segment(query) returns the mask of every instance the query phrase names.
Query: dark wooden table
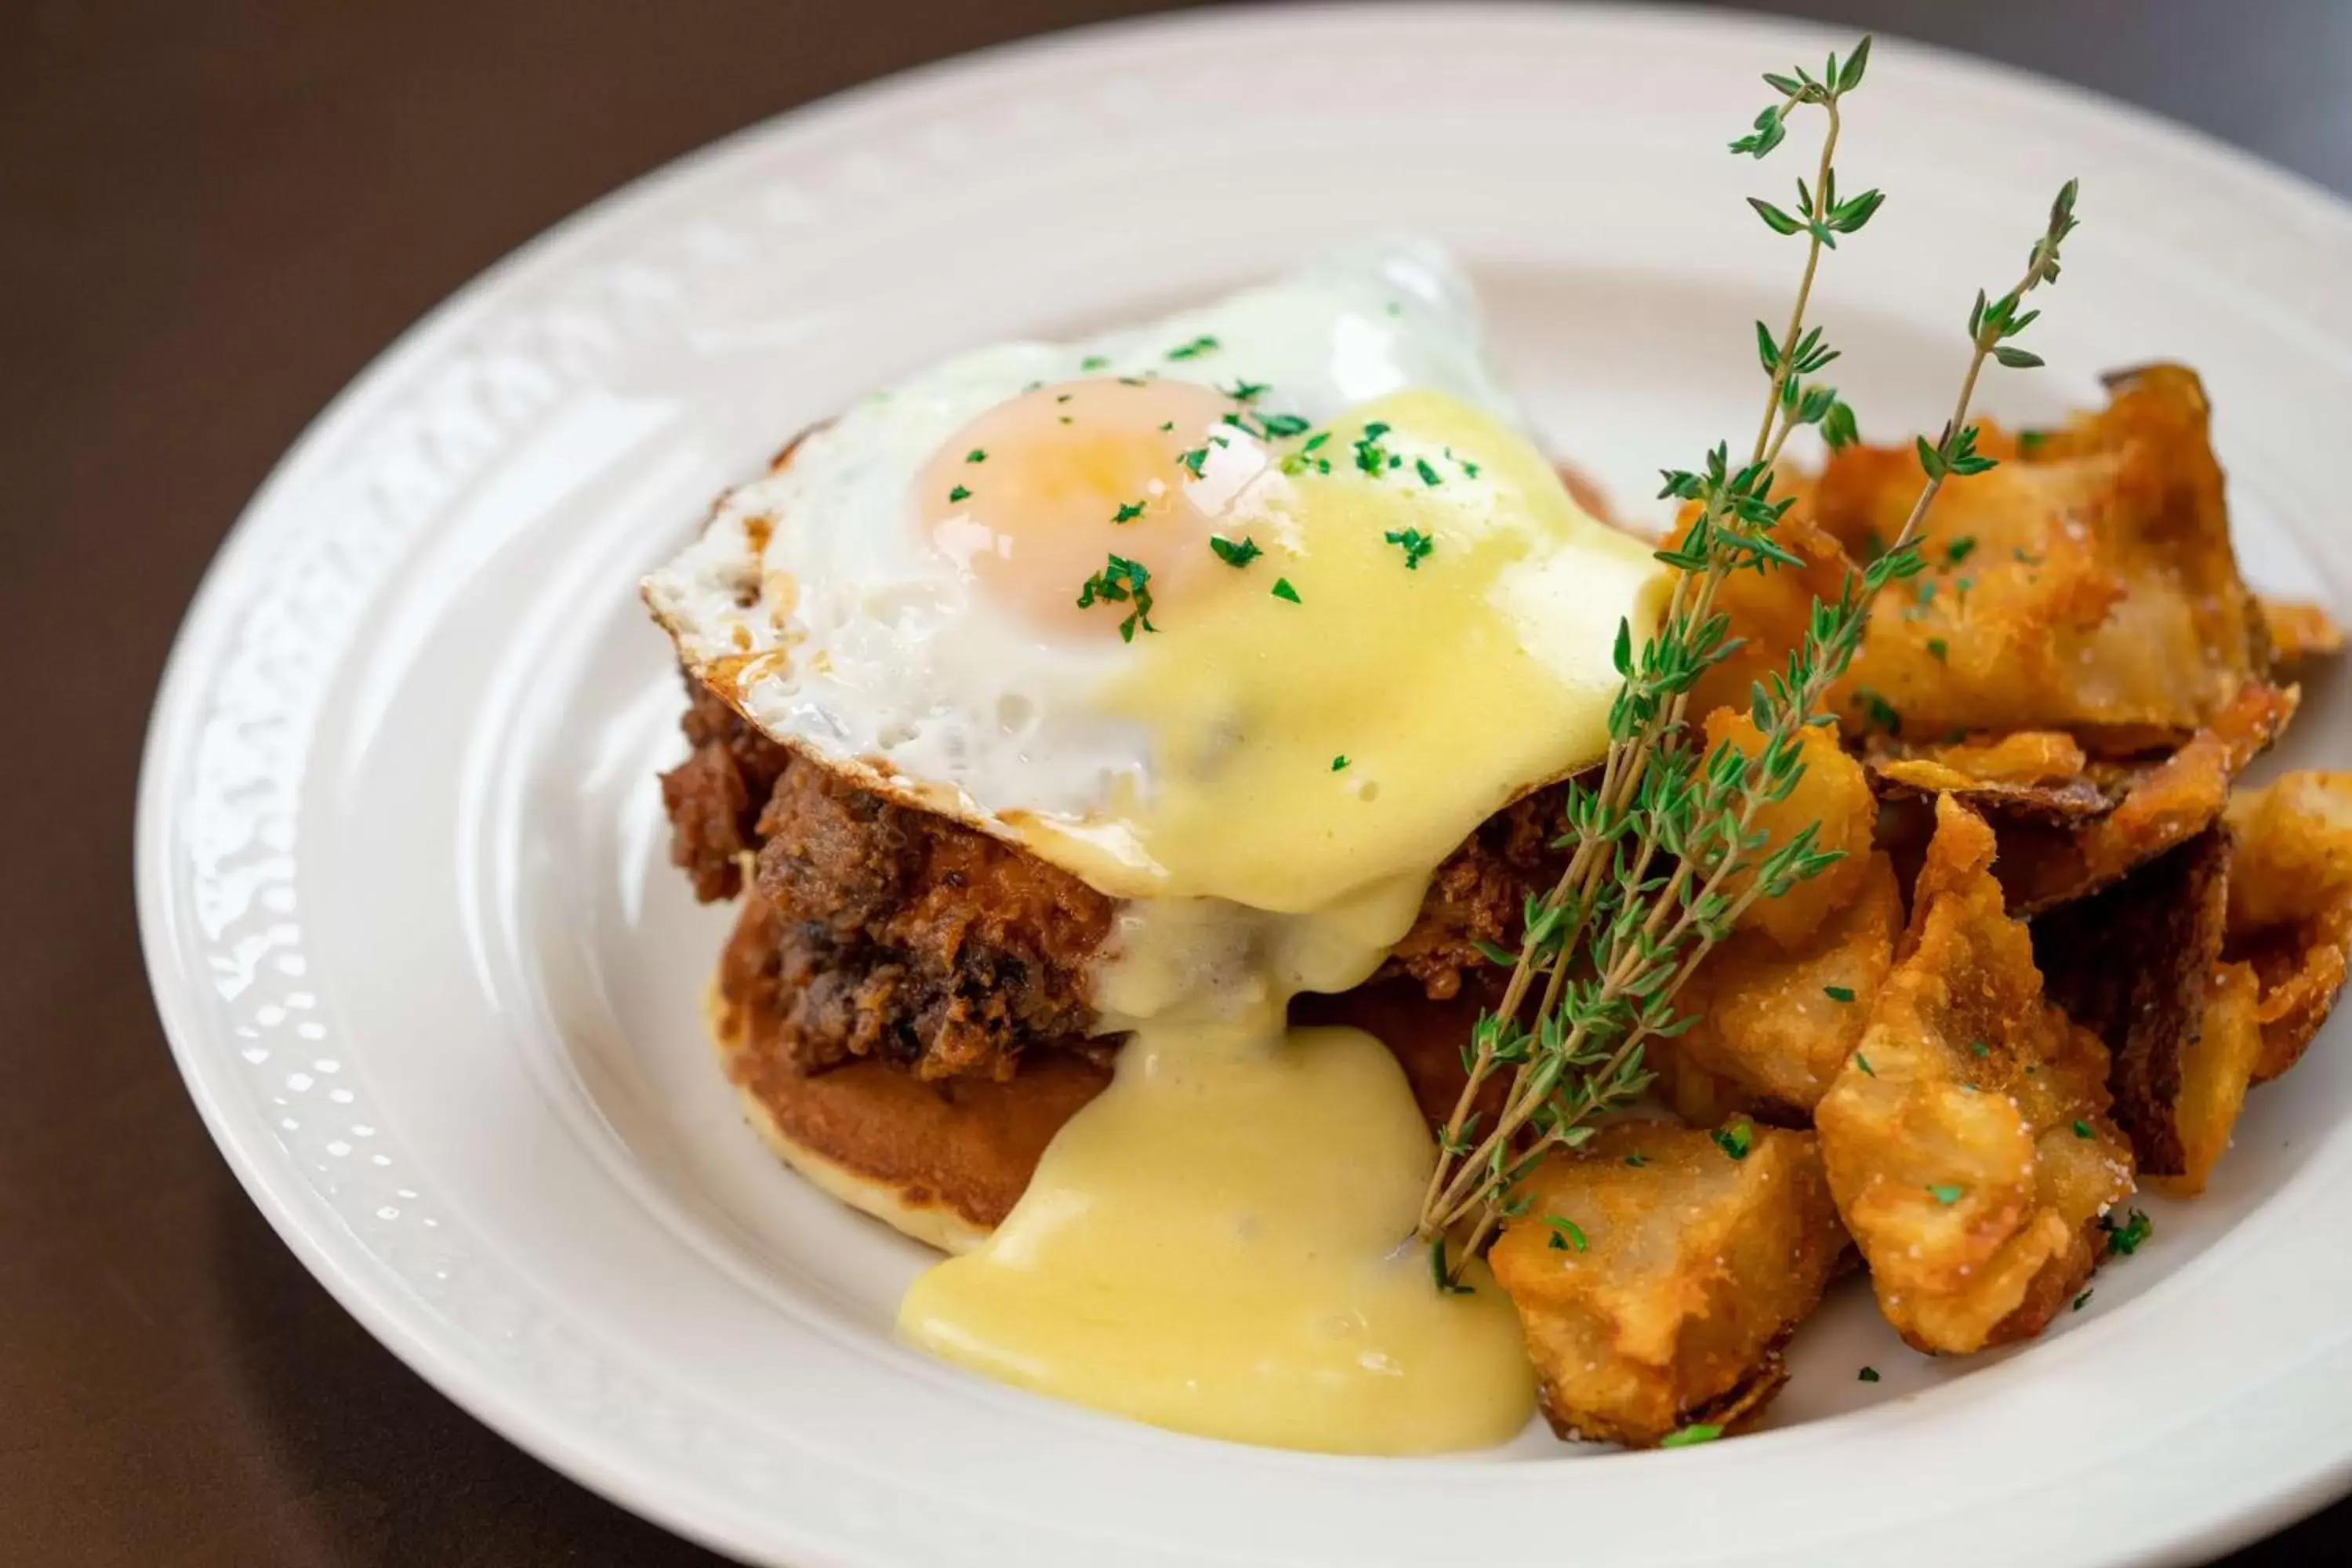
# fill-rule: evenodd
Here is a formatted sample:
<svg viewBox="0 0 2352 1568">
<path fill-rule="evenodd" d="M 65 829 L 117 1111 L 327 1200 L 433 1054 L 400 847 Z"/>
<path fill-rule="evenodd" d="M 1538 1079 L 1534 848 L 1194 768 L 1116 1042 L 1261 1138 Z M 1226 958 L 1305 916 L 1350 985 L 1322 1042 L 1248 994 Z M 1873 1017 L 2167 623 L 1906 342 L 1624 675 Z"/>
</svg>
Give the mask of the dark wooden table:
<svg viewBox="0 0 2352 1568">
<path fill-rule="evenodd" d="M 271 463 L 336 390 L 420 312 L 510 248 L 607 189 L 737 127 L 905 66 L 1140 5 L 1068 0 L 793 5 L 749 0 L 535 5 L 529 0 L 415 0 L 381 6 L 278 0 L 14 0 L 0 11 L 0 711 L 9 721 L 0 775 L 0 1562 L 45 1564 L 677 1563 L 715 1561 L 560 1479 L 446 1403 L 347 1319 L 271 1234 L 215 1156 L 174 1075 L 146 992 L 129 898 L 131 798 L 141 731 L 173 629 L 207 558 Z M 2352 193 L 2352 4 L 1853 0 L 1790 7 L 1978 51 L 2083 82 L 2193 122 L 2336 188 Z M 2352 1560 L 2352 1509 L 2344 1506 L 2234 1560 L 2246 1565 Z"/>
</svg>

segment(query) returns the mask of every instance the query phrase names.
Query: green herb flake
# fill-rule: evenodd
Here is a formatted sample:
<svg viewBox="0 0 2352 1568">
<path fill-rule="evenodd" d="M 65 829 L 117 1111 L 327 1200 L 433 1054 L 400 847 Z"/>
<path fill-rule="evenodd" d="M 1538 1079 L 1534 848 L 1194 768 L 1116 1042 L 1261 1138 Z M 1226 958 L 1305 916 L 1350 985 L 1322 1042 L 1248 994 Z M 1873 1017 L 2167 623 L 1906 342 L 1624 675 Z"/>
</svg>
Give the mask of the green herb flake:
<svg viewBox="0 0 2352 1568">
<path fill-rule="evenodd" d="M 1972 1055 L 1980 1058 L 1989 1057 L 1990 1048 L 1989 1044 L 1980 1038 L 1971 1038 L 1969 1042 L 1969 1047 Z"/>
<path fill-rule="evenodd" d="M 1081 609 L 1101 603 L 1131 605 L 1130 612 L 1119 626 L 1122 640 L 1131 643 L 1138 626 L 1150 633 L 1157 630 L 1149 618 L 1153 600 L 1149 587 L 1150 571 L 1139 563 L 1108 553 L 1106 567 L 1086 580 L 1075 603 Z"/>
<path fill-rule="evenodd" d="M 1625 1165 L 1634 1168 L 1641 1168 L 1648 1163 L 1647 1155 L 1638 1152 L 1634 1152 L 1627 1155 L 1624 1160 Z"/>
<path fill-rule="evenodd" d="M 1093 372 L 1107 368 L 1110 362 L 1107 356 L 1097 354 L 1084 357 L 1080 363 L 1081 372 Z M 1066 401 L 1068 395 L 1061 395 L 1058 401 Z"/>
<path fill-rule="evenodd" d="M 1414 464 L 1416 473 L 1425 485 L 1431 487 L 1438 486 L 1443 480 L 1434 467 L 1424 458 L 1416 458 Z"/>
<path fill-rule="evenodd" d="M 1949 1184 L 1935 1184 L 1926 1189 L 1937 1204 L 1947 1206 L 1956 1204 L 1964 1194 L 1965 1189 L 1960 1185 Z"/>
<path fill-rule="evenodd" d="M 1337 773 L 1344 770 L 1350 765 L 1351 759 L 1344 754 L 1336 755 L 1332 760 L 1330 765 L 1330 772 Z"/>
<path fill-rule="evenodd" d="M 1192 448 L 1181 454 L 1177 459 L 1178 465 L 1188 469 L 1197 480 L 1202 476 L 1202 469 L 1209 454 L 1205 446 Z"/>
<path fill-rule="evenodd" d="M 1171 420 L 1163 422 L 1158 428 L 1161 433 L 1171 433 L 1175 427 L 1174 422 Z"/>
<path fill-rule="evenodd" d="M 1269 389 L 1269 385 L 1239 379 L 1232 388 L 1218 388 L 1223 395 L 1238 403 L 1248 404 L 1253 402 Z"/>
<path fill-rule="evenodd" d="M 1722 1436 L 1722 1427 L 1717 1425 L 1699 1423 L 1683 1427 L 1664 1437 L 1658 1445 L 1661 1448 L 1677 1448 L 1711 1442 Z"/>
<path fill-rule="evenodd" d="M 1433 552 L 1434 542 L 1432 537 L 1417 529 L 1409 528 L 1402 531 L 1390 531 L 1384 533 L 1385 542 L 1400 546 L 1405 553 L 1405 563 L 1408 570 L 1417 570 L 1421 561 Z"/>
<path fill-rule="evenodd" d="M 1832 1001 L 1841 1004 L 1851 1004 L 1855 1000 L 1856 993 L 1853 988 L 1840 985 L 1827 984 L 1822 987 L 1824 994 Z"/>
<path fill-rule="evenodd" d="M 1948 543 L 1945 550 L 1945 562 L 1948 566 L 1957 566 L 1967 559 L 1977 549 L 1978 542 L 1973 535 L 1963 535 L 1954 539 Z"/>
<path fill-rule="evenodd" d="M 1309 422 L 1301 416 L 1283 414 L 1269 414 L 1259 416 L 1262 432 L 1266 438 L 1285 439 L 1302 434 L 1309 428 Z"/>
<path fill-rule="evenodd" d="M 958 483 L 948 492 L 948 500 L 951 502 L 960 502 L 969 499 L 971 493 L 967 487 Z"/>
<path fill-rule="evenodd" d="M 1901 724 L 1900 713 L 1886 699 L 1868 687 L 1856 689 L 1853 700 L 1855 705 L 1863 710 L 1865 719 L 1871 726 L 1883 730 L 1890 736 L 1899 736 Z"/>
<path fill-rule="evenodd" d="M 1220 347 L 1219 340 L 1213 336 L 1204 334 L 1168 351 L 1165 358 L 1171 361 L 1185 361 L 1213 352 Z"/>
<path fill-rule="evenodd" d="M 1139 501 L 1121 504 L 1111 519 L 1113 524 L 1124 524 L 1134 521 L 1143 516 L 1146 509 L 1144 503 Z"/>
<path fill-rule="evenodd" d="M 1302 603 L 1299 595 L 1286 577 L 1277 579 L 1271 591 L 1273 596 L 1283 599 L 1295 605 Z"/>
<path fill-rule="evenodd" d="M 2090 1142 L 2095 1136 L 2095 1130 L 2085 1120 L 2076 1119 L 2072 1125 L 2074 1133 L 2079 1139 Z"/>
<path fill-rule="evenodd" d="M 1873 1367 L 1865 1365 L 1859 1369 L 1858 1380 L 1864 1383 L 1875 1384 L 1881 1381 L 1881 1374 Z"/>
<path fill-rule="evenodd" d="M 2080 1312 L 2092 1299 L 2093 1290 L 2087 1289 L 2073 1299 L 2070 1310 Z"/>
<path fill-rule="evenodd" d="M 1237 542 L 1213 535 L 1209 542 L 1214 553 L 1227 564 L 1237 569 L 1244 567 L 1264 552 L 1247 535 Z"/>
<path fill-rule="evenodd" d="M 1754 1140 L 1753 1123 L 1744 1118 L 1713 1131 L 1709 1137 L 1722 1152 L 1734 1161 L 1743 1161 L 1752 1150 Z"/>
<path fill-rule="evenodd" d="M 1927 638 L 1925 646 L 1931 656 L 1940 664 L 1948 662 L 1948 647 L 1945 639 L 1938 637 Z"/>
<path fill-rule="evenodd" d="M 985 461 L 987 457 L 986 451 L 982 448 L 974 448 L 968 452 L 965 459 L 966 463 L 978 463 Z"/>
<path fill-rule="evenodd" d="M 1856 1066 L 1864 1075 L 1874 1078 L 1875 1072 L 1865 1056 L 1858 1051 L 1854 1055 L 1853 1059 Z"/>
<path fill-rule="evenodd" d="M 2152 1221 L 2147 1214 L 2136 1208 L 2130 1210 L 2125 1223 L 2117 1226 L 2111 1215 L 2101 1216 L 2098 1227 L 2106 1235 L 2111 1251 L 2121 1256 L 2132 1256 L 2151 1237 L 2153 1226 Z"/>
</svg>

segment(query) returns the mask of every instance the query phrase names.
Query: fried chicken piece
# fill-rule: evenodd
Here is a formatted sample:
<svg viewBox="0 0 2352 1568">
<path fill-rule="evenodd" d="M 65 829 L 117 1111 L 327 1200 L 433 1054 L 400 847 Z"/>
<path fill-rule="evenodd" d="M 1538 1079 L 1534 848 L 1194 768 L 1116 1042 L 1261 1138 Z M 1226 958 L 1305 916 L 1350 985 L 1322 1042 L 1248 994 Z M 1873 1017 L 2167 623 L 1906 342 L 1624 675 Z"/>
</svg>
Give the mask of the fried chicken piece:
<svg viewBox="0 0 2352 1568">
<path fill-rule="evenodd" d="M 1814 1310 L 1846 1248 L 1813 1135 L 1741 1123 L 1717 1134 L 1658 1123 L 1620 1122 L 1601 1131 L 1579 1153 L 1552 1155 L 1521 1186 L 1531 1205 L 1506 1227 L 1489 1256 L 1495 1276 L 1519 1311 L 1546 1417 L 1560 1436 L 1650 1447 L 1694 1422 L 1732 1427 L 1752 1421 L 1787 1378 L 1780 1352 L 1797 1324 Z"/>
<path fill-rule="evenodd" d="M 2211 1163 L 2197 1169 L 2190 1151 L 2191 1135 L 2215 1158 L 2227 1141 L 2229 1124 L 2210 1125 L 2224 1107 L 2233 1120 L 2254 1062 L 2237 1032 L 2252 996 L 2235 977 L 2221 983 L 2224 994 L 2213 996 L 2229 900 L 2231 834 L 2218 826 L 2157 858 L 2097 894 L 2056 907 L 2032 923 L 2033 951 L 2049 994 L 2077 1023 L 2097 1033 L 2109 1051 L 2116 1120 L 2129 1136 L 2140 1173 L 2180 1177 L 2200 1187 Z M 2206 1039 L 2209 1022 L 2231 1030 L 2226 1038 Z"/>
<path fill-rule="evenodd" d="M 679 723 L 693 749 L 688 760 L 660 776 L 660 788 L 671 827 L 671 860 L 688 874 L 698 901 L 710 902 L 735 898 L 742 889 L 742 859 L 758 848 L 757 821 L 791 757 L 787 750 L 750 725 L 726 702 L 689 674 L 686 677 L 689 705 Z"/>
<path fill-rule="evenodd" d="M 2000 886 L 1991 875 L 1995 837 L 1981 817 L 1944 795 L 1895 966 L 1880 993 L 1861 1043 L 1815 1110 L 1823 1157 L 1839 1211 L 1869 1266 L 1881 1310 L 1911 1345 L 1927 1352 L 1965 1352 L 2033 1336 L 2082 1285 L 2099 1258 L 2098 1217 L 2133 1187 L 2130 1145 L 2108 1115 L 2107 1052 L 2044 996 L 2026 927 L 2005 913 Z"/>
<path fill-rule="evenodd" d="M 1676 997 L 1678 1010 L 1696 1020 L 1683 1035 L 1653 1044 L 1649 1054 L 1679 1114 L 1712 1124 L 1725 1110 L 1744 1110 L 1778 1122 L 1804 1123 L 1859 1043 L 1893 963 L 1894 942 L 1904 922 L 1901 893 L 1889 858 L 1865 851 L 1855 862 L 1860 883 L 1794 952 L 1784 950 L 1764 931 L 1738 931 L 1700 962 Z"/>
<path fill-rule="evenodd" d="M 2266 1082 L 2294 1066 L 2326 1019 L 2346 981 L 2348 954 L 2352 954 L 2352 773 L 2301 771 L 2285 774 L 2266 788 L 2238 790 L 2229 801 L 2228 819 L 2240 848 L 2229 896 L 2223 958 L 2249 964 L 2258 979 L 2256 1017 L 2263 1041 L 2253 1080 Z"/>
</svg>

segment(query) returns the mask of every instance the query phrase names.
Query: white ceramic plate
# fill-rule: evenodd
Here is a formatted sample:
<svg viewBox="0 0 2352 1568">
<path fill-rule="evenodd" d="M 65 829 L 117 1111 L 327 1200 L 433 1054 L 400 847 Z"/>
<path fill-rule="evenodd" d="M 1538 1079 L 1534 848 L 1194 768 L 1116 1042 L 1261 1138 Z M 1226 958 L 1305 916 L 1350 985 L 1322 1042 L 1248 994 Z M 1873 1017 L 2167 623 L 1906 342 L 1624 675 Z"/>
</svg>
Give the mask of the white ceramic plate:
<svg viewBox="0 0 2352 1568">
<path fill-rule="evenodd" d="M 1444 1462 L 1328 1459 L 1192 1440 L 1059 1406 L 958 1373 L 892 1342 L 891 1310 L 920 1254 L 790 1178 L 743 1128 L 703 1046 L 695 1003 L 724 927 L 667 867 L 654 772 L 677 755 L 677 681 L 633 584 L 782 439 L 872 384 L 955 348 L 1109 321 L 1271 273 L 1328 241 L 1405 227 L 1450 240 L 1486 290 L 1499 354 L 1552 439 L 1628 501 L 1753 414 L 1749 320 L 1783 310 L 1795 258 L 1740 208 L 1794 173 L 1723 152 L 1766 95 L 1755 77 L 1851 42 L 1811 29 L 1685 13 L 1453 8 L 1231 13 L 1083 33 L 918 73 L 755 129 L 603 203 L 485 276 L 410 333 L 333 405 L 254 501 L 191 610 L 155 714 L 139 807 L 138 895 L 156 994 L 190 1089 L 254 1199 L 352 1312 L 448 1394 L 530 1450 L 631 1507 L 745 1558 L 796 1563 L 2098 1563 L 2196 1559 L 2319 1503 L 2352 1476 L 2352 1042 L 2341 1019 L 2284 1087 L 2258 1091 L 2209 1198 L 2158 1211 L 2157 1238 L 2031 1349 L 1948 1366 L 1904 1352 L 1853 1289 L 1805 1331 L 1771 1433 L 1703 1448 L 1629 1457 L 1528 1439 L 1507 1453 Z M 2172 355 L 2206 373 L 2252 574 L 2346 608 L 2352 571 L 2338 471 L 2352 382 L 2352 218 L 2317 193 L 2167 125 L 1988 67 L 1889 45 L 1850 112 L 1846 182 L 1893 192 L 1869 232 L 1829 258 L 1819 299 L 1868 434 L 1932 426 L 1949 395 L 1973 289 L 2014 273 L 2056 184 L 2080 174 L 2085 225 L 2035 339 L 2053 369 L 1991 384 L 1993 411 L 2031 420 L 2095 398 L 2101 368 Z M 2326 679 L 2309 695 L 2287 762 L 2352 761 L 2352 688 Z"/>
</svg>

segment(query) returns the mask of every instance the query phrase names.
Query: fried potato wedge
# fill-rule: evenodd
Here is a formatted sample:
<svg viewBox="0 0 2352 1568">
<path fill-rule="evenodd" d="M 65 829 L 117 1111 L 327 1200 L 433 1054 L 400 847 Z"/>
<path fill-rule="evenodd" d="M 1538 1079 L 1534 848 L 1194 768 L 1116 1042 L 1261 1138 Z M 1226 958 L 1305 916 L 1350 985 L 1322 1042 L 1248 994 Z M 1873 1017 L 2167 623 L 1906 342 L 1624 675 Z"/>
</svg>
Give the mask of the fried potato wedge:
<svg viewBox="0 0 2352 1568">
<path fill-rule="evenodd" d="M 2228 907 L 2231 837 L 2219 825 L 2153 859 L 2097 894 L 2059 906 L 2033 921 L 2033 954 L 2050 994 L 2075 1022 L 2097 1033 L 2109 1052 L 2116 1119 L 2131 1141 L 2137 1168 L 2144 1173 L 2203 1180 L 2204 1171 L 2192 1171 L 2189 1133 L 2200 1126 L 2208 1136 L 2218 1108 L 2241 1104 L 2253 1066 L 2251 1052 L 2204 1043 L 2209 993 L 2221 957 Z M 2191 1082 L 2191 1070 L 2235 1074 L 2235 1083 Z M 2238 1025 L 2241 998 L 2232 991 L 2222 1022 Z"/>
<path fill-rule="evenodd" d="M 1775 1121 L 1805 1121 L 1858 1044 L 1893 963 L 1895 941 L 1904 922 L 1901 893 L 1892 864 L 1885 854 L 1866 854 L 1854 862 L 1862 873 L 1855 889 L 1794 953 L 1784 950 L 1764 931 L 1737 931 L 1698 964 L 1677 996 L 1678 1008 L 1696 1021 L 1673 1040 L 1654 1042 L 1650 1052 L 1654 1068 L 1672 1081 L 1668 1099 L 1685 1118 L 1711 1124 L 1721 1118 L 1692 1111 L 1743 1110 Z M 1714 1100 L 1685 1104 L 1685 1079 L 1696 1073 L 1714 1087 Z"/>
<path fill-rule="evenodd" d="M 1871 775 L 1881 787 L 1922 795 L 1954 794 L 1981 811 L 2061 825 L 2103 815 L 2113 808 L 2116 799 L 2088 774 L 2089 759 L 2071 735 L 2049 731 L 2018 731 L 2006 735 L 1948 744 L 1901 748 L 1874 746 L 1869 763 Z"/>
<path fill-rule="evenodd" d="M 2122 879 L 2137 867 L 2203 832 L 2221 817 L 2233 779 L 2283 731 L 2296 708 L 2298 691 L 2254 683 L 2244 686 L 2213 721 L 2171 753 L 2146 763 L 2095 764 L 2094 776 L 2118 802 L 2109 812 L 2087 821 L 2057 825 L 2024 817 L 2000 817 L 1999 875 L 2014 912 L 2028 915 L 2084 897 Z"/>
<path fill-rule="evenodd" d="M 2229 535 L 2221 470 L 2209 446 L 2207 397 L 2193 372 L 2160 364 L 2111 378 L 2109 406 L 2028 442 L 1989 430 L 1979 445 L 1999 466 L 1944 484 L 1919 530 L 1927 571 L 1883 590 L 1857 658 L 1832 695 L 1851 732 L 1890 728 L 1911 739 L 1972 731 L 2066 730 L 2095 751 L 2126 753 L 2181 740 L 2215 719 L 2246 683 L 2265 678 L 2271 668 L 2258 612 L 2238 573 Z M 1812 523 L 1854 560 L 1866 560 L 1898 535 L 1924 482 L 1915 453 L 1907 447 L 1850 447 L 1831 457 L 1812 489 Z M 1779 628 L 1743 622 L 1735 608 L 1735 631 L 1753 637 Z"/>
<path fill-rule="evenodd" d="M 2239 843 L 2238 861 L 2231 883 L 2223 957 L 2251 965 L 2258 981 L 2256 1016 L 2263 1043 L 2253 1079 L 2259 1083 L 2276 1078 L 2297 1062 L 2328 1015 L 2345 983 L 2352 943 L 2352 773 L 2302 771 L 2285 774 L 2266 788 L 2237 790 L 2228 804 L 2228 819 Z"/>
<path fill-rule="evenodd" d="M 2290 674 L 2310 661 L 2340 654 L 2346 644 L 2346 632 L 2322 606 L 2312 603 L 2291 601 L 2261 595 L 2258 602 L 2270 645 L 2273 670 Z"/>
<path fill-rule="evenodd" d="M 2175 1119 L 2183 1148 L 2183 1167 L 2180 1173 L 2156 1177 L 2156 1186 L 2176 1197 L 2191 1197 L 2203 1193 L 2212 1169 L 2227 1148 L 2260 1059 L 2263 1039 L 2258 1012 L 2259 982 L 2251 964 L 2224 963 L 2214 969 L 2204 992 L 2201 1026 L 2184 1053 L 2181 1066 L 2182 1088 L 2175 1107 Z"/>
<path fill-rule="evenodd" d="M 1740 1123 L 1718 1134 L 1656 1123 L 1620 1122 L 1601 1131 L 1580 1152 L 1551 1156 L 1521 1186 L 1531 1205 L 1506 1227 L 1489 1255 L 1494 1273 L 1519 1312 L 1547 1417 L 1559 1436 L 1650 1447 L 1693 1422 L 1732 1426 L 1752 1420 L 1786 1379 L 1780 1347 L 1816 1305 L 1847 1248 L 1812 1135 Z"/>
<path fill-rule="evenodd" d="M 1761 856 L 1786 845 L 1809 826 L 1815 829 L 1814 848 L 1841 855 L 1842 858 L 1776 898 L 1759 899 L 1739 917 L 1738 929 L 1762 932 L 1787 952 L 1803 950 L 1815 930 L 1854 897 L 1867 873 L 1877 805 L 1864 767 L 1842 749 L 1832 729 L 1808 726 L 1797 741 L 1804 768 L 1790 795 L 1762 804 L 1752 825 L 1768 836 Z M 1704 726 L 1708 748 L 1727 744 L 1753 761 L 1763 748 L 1763 736 L 1744 710 L 1716 709 Z M 1723 891 L 1737 898 L 1752 879 L 1727 878 Z"/>
<path fill-rule="evenodd" d="M 1837 603 L 1855 565 L 1838 541 L 1814 525 L 1804 500 L 1805 481 L 1791 477 L 1775 480 L 1783 495 L 1793 488 L 1801 498 L 1774 531 L 1774 542 L 1795 558 L 1797 564 L 1733 572 L 1717 587 L 1713 607 L 1727 616 L 1733 637 L 1741 640 L 1726 659 L 1701 673 L 1691 692 L 1691 711 L 1703 714 L 1719 708 L 1746 712 L 1753 686 L 1784 668 L 1789 655 L 1804 637 L 1816 597 L 1824 604 Z M 1687 532 L 1687 518 L 1673 537 L 1681 545 Z"/>
<path fill-rule="evenodd" d="M 1868 1264 L 1881 1310 L 1909 1343 L 1926 1352 L 1965 1352 L 2034 1336 L 2081 1285 L 2099 1258 L 2098 1218 L 2134 1184 L 2130 1145 L 2110 1117 L 2106 1049 L 2045 997 L 2026 928 L 2005 912 L 2000 887 L 1991 875 L 1995 837 L 1983 819 L 1948 795 L 1937 800 L 1937 822 L 1895 966 L 1880 993 L 1861 1042 L 1815 1110 L 1825 1167 L 1840 1213 Z"/>
</svg>

